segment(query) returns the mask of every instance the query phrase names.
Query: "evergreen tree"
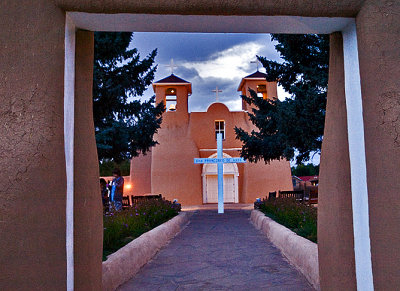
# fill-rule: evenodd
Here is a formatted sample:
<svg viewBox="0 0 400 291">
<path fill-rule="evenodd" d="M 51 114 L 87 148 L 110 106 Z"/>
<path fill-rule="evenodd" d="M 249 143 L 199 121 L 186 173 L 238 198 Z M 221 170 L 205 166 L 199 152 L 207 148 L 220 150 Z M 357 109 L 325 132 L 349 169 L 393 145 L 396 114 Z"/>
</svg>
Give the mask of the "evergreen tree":
<svg viewBox="0 0 400 291">
<path fill-rule="evenodd" d="M 299 176 L 297 177 L 304 176 L 312 176 L 319 175 L 319 165 L 307 164 L 308 165 L 300 164 L 292 168 L 291 166 L 291 169 L 292 175 Z"/>
<path fill-rule="evenodd" d="M 95 32 L 94 63 L 93 101 L 94 121 L 99 160 L 110 159 L 118 163 L 122 161 L 146 152 L 157 143 L 153 138 L 161 123 L 161 116 L 164 111 L 164 105 L 161 103 L 155 106 L 155 99 L 154 95 L 149 101 L 141 102 L 132 98 L 142 95 L 153 79 L 156 68 L 154 60 L 158 50 L 153 50 L 148 56 L 141 60 L 136 48 L 128 49 L 133 34 L 129 32 Z"/>
<path fill-rule="evenodd" d="M 250 97 L 242 96 L 246 103 L 255 105 L 255 109 L 248 113 L 251 121 L 259 128 L 249 133 L 240 128 L 235 128 L 236 135 L 243 143 L 241 156 L 252 162 L 256 162 L 262 159 L 266 162 L 280 158 L 293 159 L 297 150 L 297 163 L 309 160 L 312 152 L 320 152 L 322 141 L 324 125 L 327 91 L 329 52 L 329 35 L 300 35 L 272 34 L 272 39 L 279 42 L 275 47 L 285 62 L 280 63 L 257 56 L 260 61 L 266 69 L 267 75 L 267 81 L 276 81 L 292 96 L 283 101 L 277 100 L 264 100 L 258 97 L 255 92 L 250 91 Z"/>
</svg>

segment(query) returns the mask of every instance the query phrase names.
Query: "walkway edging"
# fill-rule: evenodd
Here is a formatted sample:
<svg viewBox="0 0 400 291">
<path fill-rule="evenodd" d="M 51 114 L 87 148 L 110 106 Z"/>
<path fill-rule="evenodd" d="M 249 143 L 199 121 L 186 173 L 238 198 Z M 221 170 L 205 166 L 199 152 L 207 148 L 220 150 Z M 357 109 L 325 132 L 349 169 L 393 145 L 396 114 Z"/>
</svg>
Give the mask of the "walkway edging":
<svg viewBox="0 0 400 291">
<path fill-rule="evenodd" d="M 317 244 L 297 235 L 292 231 L 274 221 L 259 210 L 252 210 L 250 220 L 257 229 L 262 231 L 268 238 L 282 253 L 289 261 L 293 265 L 303 274 L 315 289 L 320 290 L 318 254 L 318 248 Z"/>
<path fill-rule="evenodd" d="M 135 275 L 140 269 L 144 265 L 155 256 L 157 252 L 171 240 L 175 235 L 181 231 L 188 222 L 190 217 L 194 213 L 188 212 L 181 212 L 181 213 L 168 221 L 145 233 L 109 256 L 106 261 L 102 263 L 102 285 L 104 291 L 113 291 L 119 286 L 127 281 Z"/>
</svg>

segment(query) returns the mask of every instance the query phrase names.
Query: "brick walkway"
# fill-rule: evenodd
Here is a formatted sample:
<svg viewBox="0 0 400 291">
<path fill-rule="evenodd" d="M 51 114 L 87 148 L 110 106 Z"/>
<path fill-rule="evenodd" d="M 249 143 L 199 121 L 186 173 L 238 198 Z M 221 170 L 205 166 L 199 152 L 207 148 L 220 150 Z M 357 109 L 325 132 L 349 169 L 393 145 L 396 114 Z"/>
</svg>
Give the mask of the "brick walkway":
<svg viewBox="0 0 400 291">
<path fill-rule="evenodd" d="M 129 281 L 119 288 L 118 291 L 133 290 L 281 290 L 314 290 L 303 276 L 283 258 L 281 254 L 264 235 L 253 227 L 249 220 L 250 212 L 241 210 L 226 210 L 225 215 L 218 215 L 215 210 L 201 210 L 192 216 L 190 224 L 162 250 Z"/>
</svg>

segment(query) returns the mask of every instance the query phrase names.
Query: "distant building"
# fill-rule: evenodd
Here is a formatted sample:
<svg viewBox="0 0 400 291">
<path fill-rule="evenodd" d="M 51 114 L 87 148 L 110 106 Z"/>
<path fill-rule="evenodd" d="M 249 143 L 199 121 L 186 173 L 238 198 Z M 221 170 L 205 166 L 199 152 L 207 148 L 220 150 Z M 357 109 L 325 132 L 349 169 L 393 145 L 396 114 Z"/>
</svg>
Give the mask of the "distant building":
<svg viewBox="0 0 400 291">
<path fill-rule="evenodd" d="M 306 184 L 304 185 L 311 186 L 318 186 L 319 180 L 319 176 L 317 175 L 313 175 L 315 176 L 299 176 L 298 178 Z"/>
<path fill-rule="evenodd" d="M 188 112 L 188 99 L 192 92 L 192 84 L 173 74 L 152 84 L 156 97 L 156 102 L 164 102 L 167 109 L 163 116 L 163 123 L 156 137 L 159 144 L 147 155 L 133 158 L 131 164 L 131 180 L 132 188 L 131 195 L 142 195 L 148 193 L 156 194 L 160 193 L 169 200 L 176 199 L 184 205 L 196 205 L 206 203 L 217 203 L 217 168 L 215 164 L 198 165 L 193 163 L 193 158 L 209 158 L 216 157 L 216 133 L 223 133 L 223 157 L 239 157 L 242 144 L 236 137 L 233 127 L 237 126 L 249 131 L 255 128 L 249 119 L 246 111 L 250 110 L 250 106 L 243 102 L 241 111 L 231 111 L 222 103 L 217 102 L 210 104 L 206 112 Z M 275 160 L 266 165 L 263 161 L 257 163 L 229 164 L 224 164 L 224 201 L 228 203 L 252 203 L 258 197 L 265 197 L 269 191 L 284 190 L 292 190 L 291 171 L 289 162 L 285 160 Z M 255 90 L 260 98 L 277 98 L 277 82 L 266 82 L 266 75 L 258 71 L 241 79 L 238 90 L 243 94 L 249 94 L 248 88 Z"/>
</svg>

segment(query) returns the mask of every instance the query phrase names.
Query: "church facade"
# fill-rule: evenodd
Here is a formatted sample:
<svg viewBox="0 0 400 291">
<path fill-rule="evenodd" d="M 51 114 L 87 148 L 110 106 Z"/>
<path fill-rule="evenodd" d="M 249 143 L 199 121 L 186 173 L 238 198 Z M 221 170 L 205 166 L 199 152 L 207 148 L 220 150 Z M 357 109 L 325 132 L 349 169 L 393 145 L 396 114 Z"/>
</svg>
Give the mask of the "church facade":
<svg viewBox="0 0 400 291">
<path fill-rule="evenodd" d="M 216 136 L 218 132 L 223 134 L 223 158 L 239 157 L 242 143 L 236 139 L 234 130 L 235 126 L 251 131 L 254 127 L 248 117 L 247 112 L 251 109 L 249 105 L 243 101 L 241 111 L 230 111 L 223 103 L 215 102 L 210 105 L 206 112 L 188 112 L 188 99 L 192 92 L 192 84 L 172 74 L 168 77 L 153 83 L 157 103 L 162 102 L 166 105 L 166 111 L 163 116 L 163 122 L 156 138 L 159 144 L 153 148 L 151 152 L 146 155 L 133 158 L 131 162 L 131 171 L 132 195 L 142 195 L 148 193 L 160 193 L 168 200 L 177 199 L 183 205 L 197 205 L 209 203 L 217 203 L 217 164 L 194 164 L 194 158 L 213 158 L 217 156 Z M 274 160 L 270 164 L 266 164 L 262 161 L 255 163 L 224 164 L 224 203 L 253 203 L 257 197 L 265 197 L 269 191 L 284 190 L 292 190 L 291 171 L 289 162 L 285 160 Z M 243 94 L 249 94 L 249 88 L 255 90 L 260 98 L 277 98 L 277 82 L 266 82 L 265 74 L 258 71 L 241 80 L 238 90 Z"/>
</svg>

